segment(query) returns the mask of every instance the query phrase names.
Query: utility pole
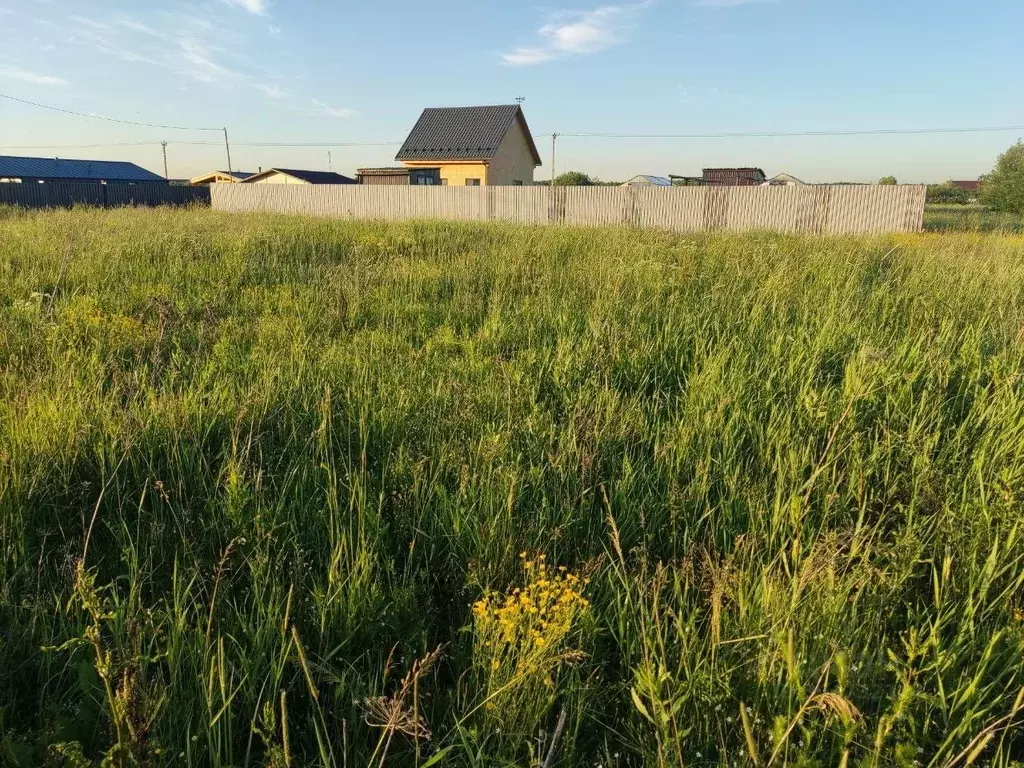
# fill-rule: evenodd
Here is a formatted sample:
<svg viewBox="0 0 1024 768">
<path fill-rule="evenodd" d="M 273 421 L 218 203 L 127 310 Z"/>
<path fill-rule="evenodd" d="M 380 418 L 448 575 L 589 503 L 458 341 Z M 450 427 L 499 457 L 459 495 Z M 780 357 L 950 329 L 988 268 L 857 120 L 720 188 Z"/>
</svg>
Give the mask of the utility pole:
<svg viewBox="0 0 1024 768">
<path fill-rule="evenodd" d="M 168 167 L 167 156 L 167 149 L 168 143 L 166 140 L 161 142 L 163 154 L 163 158 L 165 175 L 165 179 L 169 179 Z"/>
<path fill-rule="evenodd" d="M 228 173 L 232 175 L 233 171 L 231 160 L 230 149 L 227 127 L 224 127 L 223 130 L 225 141 L 226 150 L 228 167 Z"/>
<path fill-rule="evenodd" d="M 558 134 L 556 133 L 552 133 L 551 158 L 551 185 L 554 186 L 555 177 L 555 173 L 556 141 Z"/>
</svg>

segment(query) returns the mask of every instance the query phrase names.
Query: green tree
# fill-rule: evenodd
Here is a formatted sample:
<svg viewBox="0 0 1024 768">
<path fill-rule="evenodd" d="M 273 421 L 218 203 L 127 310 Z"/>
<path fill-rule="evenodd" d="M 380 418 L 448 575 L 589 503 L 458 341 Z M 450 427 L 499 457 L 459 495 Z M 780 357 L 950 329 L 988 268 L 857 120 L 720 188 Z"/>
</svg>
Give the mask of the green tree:
<svg viewBox="0 0 1024 768">
<path fill-rule="evenodd" d="M 999 157 L 993 171 L 982 179 L 981 200 L 993 210 L 1024 214 L 1024 144 L 1019 141 Z"/>
<path fill-rule="evenodd" d="M 554 185 L 559 186 L 588 186 L 593 184 L 593 180 L 585 173 L 578 171 L 570 171 L 559 175 L 554 180 Z"/>
<path fill-rule="evenodd" d="M 969 191 L 955 185 L 950 181 L 940 184 L 932 184 L 927 186 L 926 202 L 933 204 L 968 204 L 974 201 L 974 195 Z"/>
<path fill-rule="evenodd" d="M 879 185 L 885 185 L 889 186 L 898 184 L 896 177 L 891 175 L 882 177 L 879 181 Z"/>
</svg>

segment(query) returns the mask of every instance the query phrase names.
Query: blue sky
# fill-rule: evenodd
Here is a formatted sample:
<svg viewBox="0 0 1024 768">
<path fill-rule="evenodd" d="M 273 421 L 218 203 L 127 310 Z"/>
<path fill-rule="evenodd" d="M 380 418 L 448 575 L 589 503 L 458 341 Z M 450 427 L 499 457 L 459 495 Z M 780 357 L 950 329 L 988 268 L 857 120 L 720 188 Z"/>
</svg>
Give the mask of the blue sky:
<svg viewBox="0 0 1024 768">
<path fill-rule="evenodd" d="M 556 0 L 552 5 L 490 0 L 339 0 L 0 0 L 0 93 L 89 113 L 149 122 L 230 129 L 234 167 L 329 167 L 327 148 L 245 147 L 254 142 L 400 142 L 424 106 L 508 103 L 520 95 L 534 134 L 586 132 L 685 134 L 1024 125 L 1024 48 L 1019 43 L 1024 7 L 1020 0 L 644 0 L 608 3 Z M 773 174 L 784 170 L 811 181 L 872 180 L 890 172 L 906 182 L 976 177 L 990 168 L 996 155 L 1019 137 L 1015 132 L 955 135 L 708 139 L 608 139 L 567 137 L 558 141 L 557 169 L 580 169 L 608 180 L 642 173 L 698 174 L 705 165 L 756 165 Z M 162 172 L 160 146 L 62 147 L 56 145 L 167 141 L 171 176 L 185 176 L 225 165 L 223 147 L 179 142 L 218 142 L 218 134 L 119 125 L 62 115 L 0 99 L 0 152 L 25 155 L 126 159 Z M 333 147 L 329 164 L 340 172 L 392 162 L 394 146 Z M 550 138 L 541 138 L 542 178 L 549 173 Z"/>
</svg>

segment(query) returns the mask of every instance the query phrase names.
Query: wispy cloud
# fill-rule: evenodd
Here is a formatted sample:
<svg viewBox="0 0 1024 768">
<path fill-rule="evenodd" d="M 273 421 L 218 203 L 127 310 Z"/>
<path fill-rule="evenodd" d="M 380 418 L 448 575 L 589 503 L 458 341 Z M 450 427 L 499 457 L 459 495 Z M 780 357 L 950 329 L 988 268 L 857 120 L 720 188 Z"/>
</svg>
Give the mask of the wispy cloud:
<svg viewBox="0 0 1024 768">
<path fill-rule="evenodd" d="M 317 109 L 317 113 L 331 117 L 340 118 L 356 117 L 361 114 L 357 111 L 352 109 L 340 107 L 334 107 L 315 99 L 310 100 Z"/>
<path fill-rule="evenodd" d="M 518 48 L 501 56 L 507 64 L 520 66 L 537 64 L 565 56 L 595 53 L 606 49 L 623 41 L 634 26 L 637 14 L 652 5 L 655 0 L 644 0 L 638 3 L 626 5 L 604 5 L 589 11 L 565 11 L 553 14 L 545 24 L 538 29 L 540 44 Z"/>
<path fill-rule="evenodd" d="M 284 98 L 289 95 L 287 91 L 275 84 L 254 84 L 255 88 L 263 92 L 268 98 L 276 100 Z"/>
<path fill-rule="evenodd" d="M 70 83 L 63 78 L 34 72 L 17 67 L 11 67 L 0 65 L 0 78 L 15 80 L 35 85 L 48 86 L 65 86 Z"/>
<path fill-rule="evenodd" d="M 257 15 L 265 15 L 267 11 L 267 4 L 266 0 L 222 0 L 222 2 L 232 5 Z"/>
<path fill-rule="evenodd" d="M 744 5 L 761 4 L 776 2 L 778 0 L 693 0 L 692 5 L 700 7 L 711 8 L 724 8 L 740 6 Z"/>
<path fill-rule="evenodd" d="M 555 56 L 552 51 L 538 48 L 524 48 L 520 47 L 509 53 L 503 54 L 502 58 L 507 63 L 513 65 L 531 65 L 541 63 L 551 59 Z"/>
<path fill-rule="evenodd" d="M 241 79 L 245 76 L 229 68 L 214 60 L 208 52 L 208 46 L 202 44 L 198 41 L 190 38 L 181 38 L 178 42 L 180 51 L 187 65 L 184 70 L 187 75 L 200 82 L 212 84 L 223 84 Z"/>
<path fill-rule="evenodd" d="M 123 61 L 135 63 L 146 63 L 160 65 L 159 61 L 149 56 L 125 47 L 115 40 L 118 34 L 115 24 L 74 15 L 68 18 L 68 22 L 62 27 L 70 32 L 69 42 L 85 45 L 103 53 L 115 56 Z"/>
</svg>

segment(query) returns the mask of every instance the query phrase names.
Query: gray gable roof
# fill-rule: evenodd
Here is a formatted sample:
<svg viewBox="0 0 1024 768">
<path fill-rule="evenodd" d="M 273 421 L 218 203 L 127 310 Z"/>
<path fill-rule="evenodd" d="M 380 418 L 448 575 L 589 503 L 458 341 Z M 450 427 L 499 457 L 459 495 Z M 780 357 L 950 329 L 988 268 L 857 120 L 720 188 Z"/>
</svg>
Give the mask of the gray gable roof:
<svg viewBox="0 0 1024 768">
<path fill-rule="evenodd" d="M 123 181 L 166 182 L 164 178 L 133 163 L 120 161 L 75 160 L 59 158 L 45 158 L 10 156 L 0 156 L 0 177 L 9 178 L 78 179 L 96 181 Z"/>
<path fill-rule="evenodd" d="M 276 172 L 288 175 L 302 180 L 312 184 L 353 184 L 358 183 L 353 179 L 334 172 L 283 168 L 273 168 L 251 176 L 243 181 L 248 181 L 264 177 Z"/>
<path fill-rule="evenodd" d="M 518 122 L 523 130 L 535 163 L 541 166 L 541 160 L 519 105 L 483 106 L 424 109 L 419 119 L 396 156 L 398 161 L 488 160 L 494 157 L 500 144 L 514 123 Z"/>
</svg>

